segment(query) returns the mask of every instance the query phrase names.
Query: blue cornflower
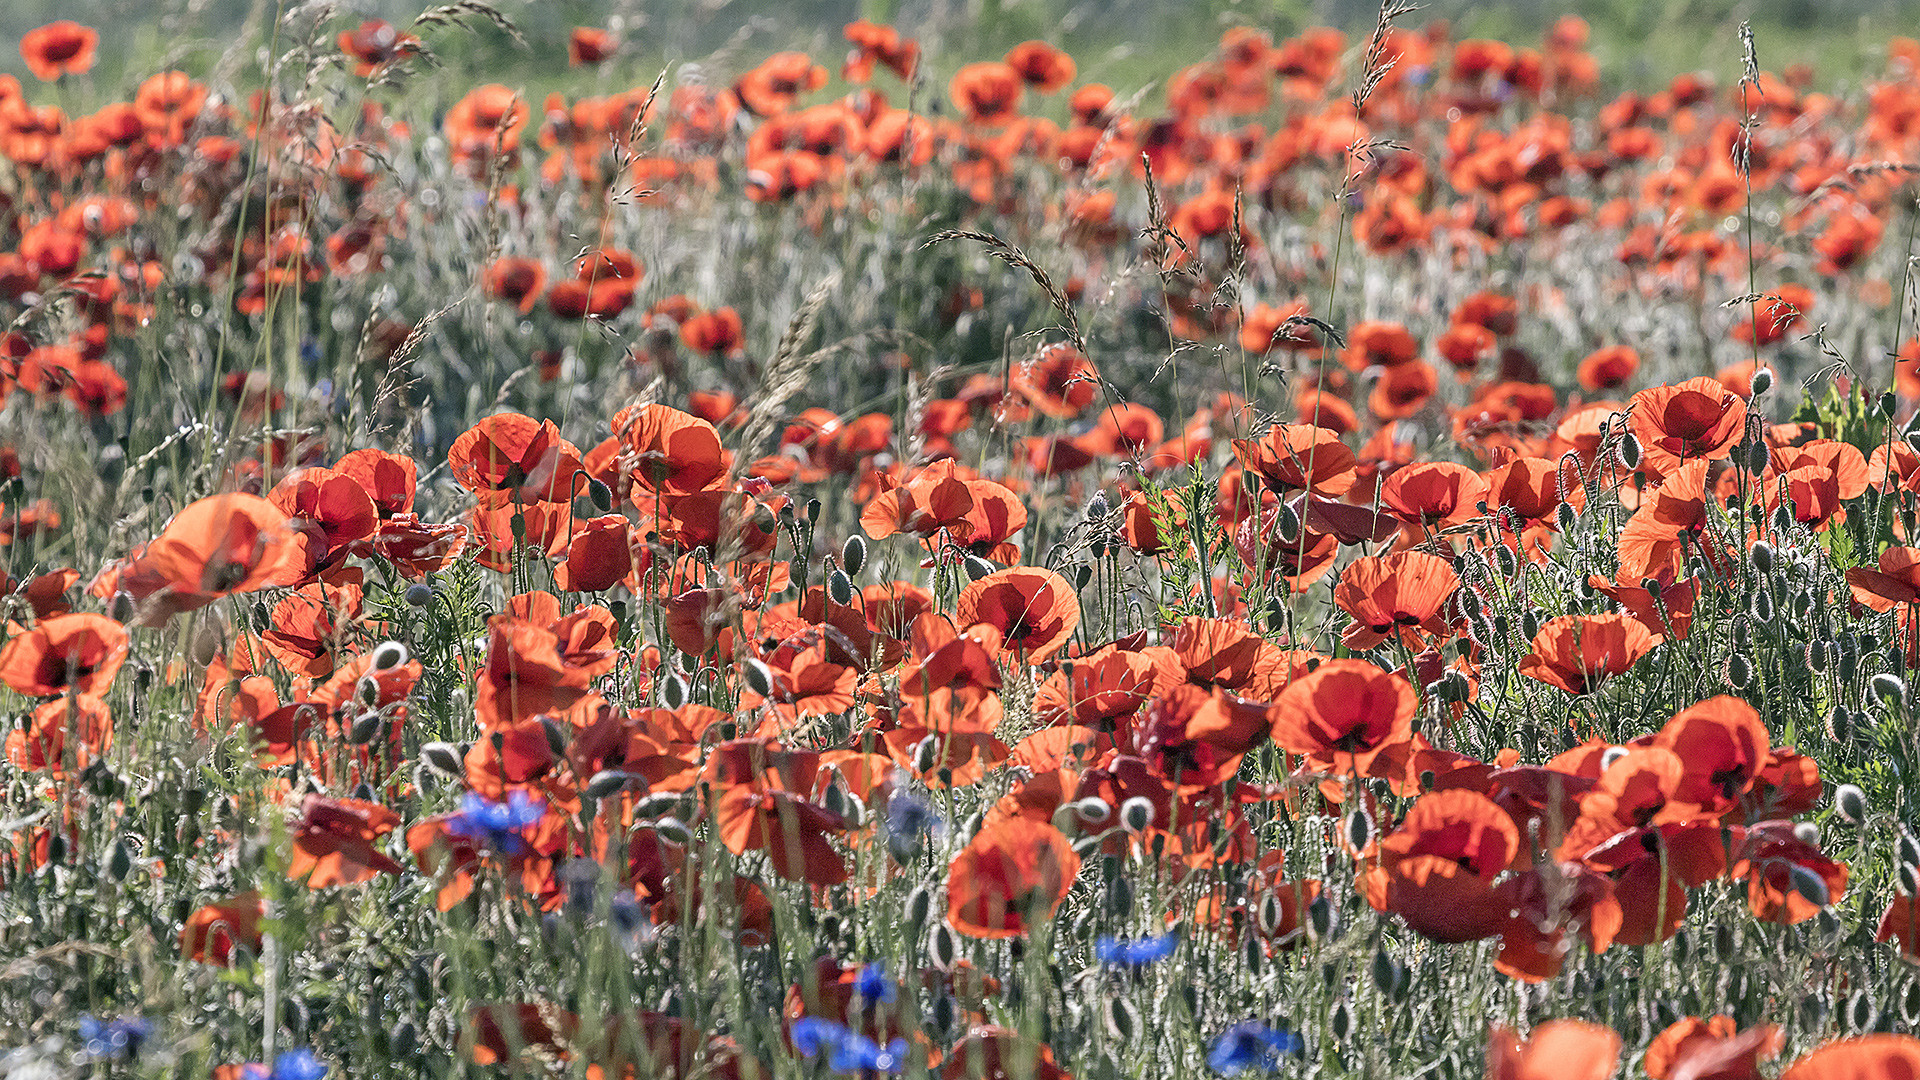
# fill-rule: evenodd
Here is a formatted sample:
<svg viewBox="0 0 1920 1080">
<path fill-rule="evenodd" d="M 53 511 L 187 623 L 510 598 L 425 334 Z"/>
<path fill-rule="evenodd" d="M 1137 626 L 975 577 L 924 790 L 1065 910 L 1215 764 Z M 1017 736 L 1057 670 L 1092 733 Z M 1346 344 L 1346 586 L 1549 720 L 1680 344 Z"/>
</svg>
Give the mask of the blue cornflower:
<svg viewBox="0 0 1920 1080">
<path fill-rule="evenodd" d="M 920 850 L 923 836 L 938 835 L 944 830 L 944 823 L 928 801 L 903 787 L 895 790 L 889 797 L 887 805 L 886 842 L 895 859 L 903 864 L 910 863 Z"/>
<path fill-rule="evenodd" d="M 241 1080 L 323 1080 L 328 1071 L 328 1066 L 318 1060 L 311 1050 L 301 1048 L 280 1053 L 271 1067 L 258 1063 L 249 1063 L 241 1067 Z"/>
<path fill-rule="evenodd" d="M 864 1036 L 848 1031 L 842 1039 L 834 1046 L 828 1060 L 829 1068 L 839 1072 L 875 1072 L 898 1075 L 904 1071 L 907 1053 L 907 1044 L 905 1038 L 895 1038 L 884 1048 Z"/>
<path fill-rule="evenodd" d="M 803 1056 L 814 1057 L 824 1050 L 828 1054 L 828 1067 L 837 1072 L 877 1072 L 897 1075 L 904 1071 L 908 1047 L 905 1038 L 895 1038 L 884 1047 L 834 1021 L 816 1017 L 803 1017 L 793 1023 L 789 1034 L 795 1047 Z"/>
<path fill-rule="evenodd" d="M 1095 955 L 1101 963 L 1126 967 L 1140 967 L 1163 960 L 1171 956 L 1178 946 L 1178 934 L 1170 933 L 1165 935 L 1144 937 L 1136 940 L 1107 936 L 1096 938 Z"/>
<path fill-rule="evenodd" d="M 122 1017 L 103 1022 L 89 1014 L 82 1014 L 77 1021 L 85 1053 L 92 1058 L 133 1059 L 153 1031 L 150 1022 L 138 1017 Z"/>
<path fill-rule="evenodd" d="M 1274 1029 L 1258 1021 L 1248 1020 L 1228 1028 L 1216 1039 L 1208 1055 L 1207 1063 L 1214 1071 L 1231 1076 L 1250 1070 L 1272 1071 L 1278 1068 L 1280 1054 L 1300 1050 L 1303 1045 L 1298 1036 L 1288 1032 Z"/>
<path fill-rule="evenodd" d="M 544 804 L 529 797 L 525 792 L 516 790 L 510 793 L 505 801 L 494 801 L 472 792 L 463 796 L 461 809 L 446 824 L 451 834 L 479 841 L 508 854 L 517 854 L 524 850 L 525 844 L 519 833 L 542 820 L 546 809 Z"/>
<path fill-rule="evenodd" d="M 860 971 L 855 981 L 855 988 L 859 995 L 868 1001 L 891 1002 L 896 998 L 896 989 L 892 981 L 887 978 L 884 965 L 876 962 L 865 965 Z"/>
</svg>

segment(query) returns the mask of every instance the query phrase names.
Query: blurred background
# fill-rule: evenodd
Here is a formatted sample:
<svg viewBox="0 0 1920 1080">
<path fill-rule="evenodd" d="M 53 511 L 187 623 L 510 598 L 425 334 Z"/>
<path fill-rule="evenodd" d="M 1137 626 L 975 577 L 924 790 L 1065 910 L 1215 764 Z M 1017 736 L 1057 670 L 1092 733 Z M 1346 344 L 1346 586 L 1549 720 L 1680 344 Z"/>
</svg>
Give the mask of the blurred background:
<svg viewBox="0 0 1920 1080">
<path fill-rule="evenodd" d="M 1204 55 L 1226 26 L 1253 24 L 1280 38 L 1311 25 L 1335 25 L 1357 37 L 1369 31 L 1379 10 L 1375 0 L 592 0 L 491 0 L 525 32 L 524 46 L 490 25 L 473 34 L 442 33 L 429 42 L 465 80 L 517 81 L 529 89 L 586 89 L 566 71 L 565 34 L 575 24 L 613 28 L 623 45 L 603 76 L 626 82 L 648 82 L 663 64 L 706 59 L 725 69 L 731 56 L 743 68 L 777 48 L 801 48 L 826 61 L 845 51 L 841 28 L 856 17 L 891 23 L 922 42 L 937 77 L 970 60 L 993 57 L 1019 41 L 1040 37 L 1069 50 L 1079 62 L 1081 78 L 1131 92 Z M 1889 36 L 1920 32 L 1909 0 L 1558 0 L 1427 0 L 1403 25 L 1446 19 L 1457 37 L 1497 37 L 1517 44 L 1536 40 L 1557 17 L 1572 11 L 1593 25 L 1592 48 L 1612 89 L 1662 84 L 1676 72 L 1702 69 L 1737 78 L 1740 67 L 1739 23 L 1751 20 L 1762 66 L 1776 70 L 1792 62 L 1811 63 L 1825 88 L 1843 88 L 1882 65 Z M 305 3 L 253 0 L 0 0 L 0 70 L 26 78 L 15 44 L 26 30 L 57 18 L 73 18 L 102 30 L 99 64 L 91 78 L 101 93 L 124 93 L 153 70 L 175 66 L 201 75 L 234 58 L 236 42 L 259 39 L 277 12 L 293 14 L 283 25 L 339 27 L 377 16 L 404 27 L 429 6 L 418 0 L 337 0 Z"/>
</svg>

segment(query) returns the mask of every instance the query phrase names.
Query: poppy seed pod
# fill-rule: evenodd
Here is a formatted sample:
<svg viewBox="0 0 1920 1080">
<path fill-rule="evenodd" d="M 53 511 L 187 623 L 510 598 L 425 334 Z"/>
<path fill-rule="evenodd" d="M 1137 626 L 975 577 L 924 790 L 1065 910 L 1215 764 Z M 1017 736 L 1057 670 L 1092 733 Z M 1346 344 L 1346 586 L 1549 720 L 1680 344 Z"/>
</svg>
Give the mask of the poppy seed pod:
<svg viewBox="0 0 1920 1080">
<path fill-rule="evenodd" d="M 1074 568 L 1074 588 L 1076 592 L 1084 590 L 1090 582 L 1093 575 L 1093 567 L 1089 564 L 1080 564 Z"/>
<path fill-rule="evenodd" d="M 1155 809 L 1151 800 L 1143 796 L 1133 796 L 1124 801 L 1120 808 L 1120 818 L 1122 826 L 1128 833 L 1137 835 L 1143 832 L 1154 823 Z"/>
<path fill-rule="evenodd" d="M 842 567 L 848 576 L 858 576 L 865 565 L 867 554 L 867 541 L 861 534 L 850 534 L 843 546 L 841 554 Z"/>
<path fill-rule="evenodd" d="M 1834 796 L 1834 806 L 1841 818 L 1851 824 L 1858 825 L 1864 821 L 1867 809 L 1867 800 L 1864 790 L 1857 785 L 1851 784 L 1841 784 L 1836 788 Z"/>
<path fill-rule="evenodd" d="M 385 671 L 398 668 L 408 663 L 409 655 L 407 647 L 401 642 L 390 640 L 377 645 L 372 652 L 371 671 Z"/>
</svg>

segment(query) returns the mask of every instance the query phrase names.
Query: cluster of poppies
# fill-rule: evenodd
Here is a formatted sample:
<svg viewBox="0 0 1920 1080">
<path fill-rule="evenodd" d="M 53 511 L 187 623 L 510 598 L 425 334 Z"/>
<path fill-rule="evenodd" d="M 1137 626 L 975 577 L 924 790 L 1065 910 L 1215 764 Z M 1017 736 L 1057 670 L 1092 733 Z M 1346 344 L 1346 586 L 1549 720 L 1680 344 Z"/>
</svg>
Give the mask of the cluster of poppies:
<svg viewBox="0 0 1920 1080">
<path fill-rule="evenodd" d="M 952 117 L 892 106 L 873 80 L 922 78 L 919 46 L 888 26 L 852 24 L 842 100 L 806 105 L 833 77 L 805 53 L 777 53 L 733 79 L 531 105 L 505 85 L 473 88 L 439 122 L 452 177 L 512 227 L 472 278 L 492 311 L 634 331 L 626 362 L 661 379 L 594 418 L 491 410 L 421 456 L 270 429 L 316 396 L 266 371 L 223 371 L 206 389 L 231 412 L 233 446 L 173 513 L 119 523 L 110 552 L 30 546 L 62 525 L 51 503 L 9 506 L 0 533 L 15 559 L 0 681 L 26 702 L 5 754 L 44 806 L 8 826 L 3 880 L 50 872 L 86 849 L 149 693 L 179 690 L 196 750 L 243 773 L 275 820 L 273 875 L 233 829 L 199 840 L 226 885 L 180 909 L 179 955 L 218 968 L 252 966 L 273 926 L 272 897 L 428 881 L 437 910 L 609 917 L 635 953 L 677 928 L 706 925 L 743 950 L 778 949 L 783 905 L 851 910 L 900 898 L 926 953 L 902 965 L 828 954 L 787 984 L 775 1046 L 696 1026 L 667 1007 L 585 1018 L 551 999 L 457 1002 L 460 1052 L 483 1066 L 539 1054 L 622 1075 L 763 1075 L 774 1052 L 863 1075 L 924 1066 L 946 1079 L 1068 1076 L 1046 1033 L 1012 1027 L 995 958 L 1054 932 L 1100 888 L 1098 866 L 1152 884 L 1179 936 L 1060 943 L 1113 967 L 1146 967 L 1192 945 L 1279 964 L 1330 929 L 1341 897 L 1396 938 L 1489 946 L 1498 973 L 1541 984 L 1588 956 L 1674 938 L 1709 883 L 1743 887 L 1754 920 L 1797 925 L 1861 901 L 1809 815 L 1828 804 L 1821 765 L 1770 730 L 1766 688 L 1726 660 L 1726 693 L 1691 692 L 1634 728 L 1609 691 L 1653 682 L 1651 657 L 1720 655 L 1689 632 L 1768 611 L 1792 561 L 1807 623 L 1848 629 L 1797 647 L 1834 702 L 1905 701 L 1898 672 L 1920 664 L 1920 437 L 1901 427 L 1901 397 L 1920 398 L 1920 338 L 1900 345 L 1878 409 L 1850 370 L 1829 405 L 1775 424 L 1776 382 L 1821 300 L 1808 284 L 1748 288 L 1758 256 L 1875 305 L 1870 261 L 1920 148 L 1920 44 L 1901 40 L 1858 100 L 1812 92 L 1810 71 L 1760 72 L 1725 93 L 1698 76 L 1601 104 L 1591 124 L 1556 112 L 1599 93 L 1583 22 L 1566 17 L 1537 49 L 1385 27 L 1361 50 L 1324 28 L 1283 41 L 1235 28 L 1146 114 L 1040 41 L 952 74 Z M 418 149 L 407 124 L 369 101 L 349 132 L 265 90 L 245 104 L 174 71 L 74 120 L 0 78 L 0 152 L 20 183 L 0 195 L 0 301 L 22 312 L 0 339 L 0 382 L 36 418 L 62 397 L 95 422 L 130 404 L 113 351 L 144 334 L 184 260 L 258 328 L 328 278 L 378 280 L 418 219 L 377 159 Z M 1075 267 L 1063 286 L 1034 271 L 1063 312 L 1123 268 L 1135 223 L 1173 333 L 1297 375 L 1283 408 L 1260 400 L 1255 378 L 1127 401 L 1133 365 L 1077 325 L 985 372 L 926 371 L 899 412 L 842 410 L 760 386 L 755 309 L 645 293 L 641 258 L 609 241 L 557 259 L 538 210 L 576 201 L 674 213 L 728 191 L 821 222 L 935 163 L 982 221 L 1051 217 Z M 1277 217 L 1314 204 L 1379 266 L 1563 252 L 1581 226 L 1613 237 L 1622 295 L 1700 295 L 1739 282 L 1722 335 L 1744 359 L 1632 393 L 1642 362 L 1632 342 L 1594 339 L 1547 366 L 1520 339 L 1529 316 L 1562 317 L 1569 299 L 1538 287 L 1443 290 L 1444 309 L 1333 327 L 1301 299 L 1311 277 L 1260 255 Z M 1779 1029 L 1720 1016 L 1675 1022 L 1644 1053 L 1651 1077 L 1749 1076 L 1783 1049 Z M 1489 1076 L 1612 1075 L 1622 1042 L 1612 1030 L 1560 1020 L 1491 1039 Z M 1814 1048 L 1784 1075 L 1803 1080 L 1920 1068 L 1915 1039 L 1873 1035 Z M 338 34 L 358 79 L 395 79 L 425 48 L 416 35 L 374 20 Z M 1248 1019 L 1210 1033 L 1217 1072 L 1274 1069 L 1303 1039 Z M 1920 845 L 1900 847 L 1877 937 L 1920 960 Z M 87 71 L 97 35 L 61 22 L 21 42 L 33 75 L 51 82 Z M 1804 252 L 1759 254 L 1726 223 L 1765 193 Z M 253 218 L 178 256 L 156 246 L 160 219 L 211 221 L 257 200 Z M 402 360 L 430 326 L 370 318 L 359 357 Z M 568 45 L 576 65 L 613 63 L 614 36 L 582 27 Z M 1537 706 L 1560 746 L 1506 748 Z M 1274 843 L 1280 829 L 1332 839 L 1308 857 Z M 986 301 L 958 285 L 942 333 Z M 0 472 L 25 484 L 42 462 L 7 453 Z M 555 382 L 562 353 L 536 349 L 528 367 Z M 1021 111 L 1059 93 L 1066 124 Z M 1221 304 L 1231 273 L 1250 298 Z M 422 737 L 428 709 L 453 730 Z"/>
</svg>

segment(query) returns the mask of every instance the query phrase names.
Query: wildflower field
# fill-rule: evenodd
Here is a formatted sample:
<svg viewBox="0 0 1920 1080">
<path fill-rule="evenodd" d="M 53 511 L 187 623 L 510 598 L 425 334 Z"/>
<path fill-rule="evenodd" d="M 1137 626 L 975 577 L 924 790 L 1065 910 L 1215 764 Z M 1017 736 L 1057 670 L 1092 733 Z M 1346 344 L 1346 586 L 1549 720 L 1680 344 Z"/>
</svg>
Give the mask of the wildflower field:
<svg viewBox="0 0 1920 1080">
<path fill-rule="evenodd" d="M 1465 38 L 1392 2 L 1369 31 L 1235 29 L 1139 85 L 1101 86 L 1045 40 L 996 56 L 923 54 L 908 28 L 853 22 L 833 55 L 735 50 L 635 78 L 615 29 L 575 28 L 564 91 L 538 96 L 439 58 L 466 34 L 521 34 L 507 14 L 464 0 L 396 26 L 310 5 L 279 10 L 218 65 L 94 81 L 103 28 L 52 22 L 17 42 L 29 77 L 0 84 L 0 1076 L 303 1080 L 409 1077 L 1068 1079 L 1242 1076 L 1893 1080 L 1920 1075 L 1920 513 L 1920 41 L 1893 37 L 1857 72 L 1772 61 L 1735 29 L 1740 77 L 1671 72 L 1658 89 L 1623 90 L 1570 14 L 1536 42 Z"/>
</svg>

